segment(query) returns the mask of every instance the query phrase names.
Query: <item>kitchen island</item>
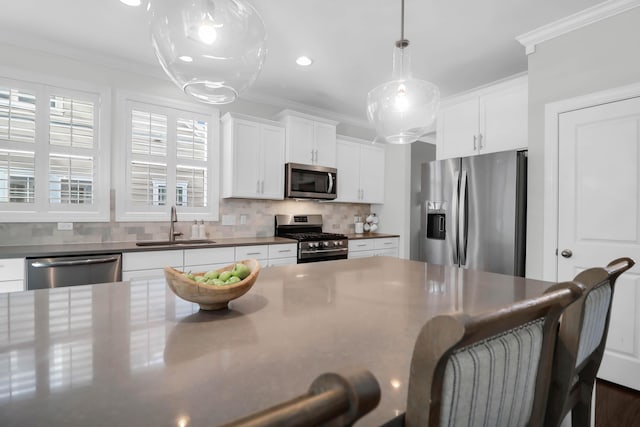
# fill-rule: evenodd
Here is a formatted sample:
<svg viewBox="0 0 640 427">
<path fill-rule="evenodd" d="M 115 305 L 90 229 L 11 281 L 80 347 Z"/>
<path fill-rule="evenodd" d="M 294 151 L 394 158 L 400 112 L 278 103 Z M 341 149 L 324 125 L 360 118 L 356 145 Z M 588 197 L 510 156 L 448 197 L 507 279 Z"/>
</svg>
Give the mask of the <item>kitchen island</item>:
<svg viewBox="0 0 640 427">
<path fill-rule="evenodd" d="M 275 267 L 262 270 L 256 284 L 247 294 L 230 303 L 229 309 L 209 313 L 173 295 L 162 278 L 148 280 L 13 293 L 0 295 L 0 411 L 3 426 L 213 426 L 248 414 L 304 393 L 315 378 L 325 372 L 367 368 L 377 377 L 383 393 L 379 406 L 357 424 L 361 426 L 376 426 L 404 411 L 411 353 L 419 330 L 428 319 L 442 313 L 463 312 L 475 314 L 542 293 L 552 283 L 384 257 L 377 257 Z"/>
</svg>

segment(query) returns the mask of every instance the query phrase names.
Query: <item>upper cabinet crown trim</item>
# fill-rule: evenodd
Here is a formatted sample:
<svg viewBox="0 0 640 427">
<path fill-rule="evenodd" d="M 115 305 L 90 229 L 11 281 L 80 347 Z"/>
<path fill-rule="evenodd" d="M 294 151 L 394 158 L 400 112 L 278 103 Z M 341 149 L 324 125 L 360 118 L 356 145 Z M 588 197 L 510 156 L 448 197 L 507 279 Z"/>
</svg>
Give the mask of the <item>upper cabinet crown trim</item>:
<svg viewBox="0 0 640 427">
<path fill-rule="evenodd" d="M 232 118 L 237 119 L 245 120 L 277 127 L 283 127 L 281 123 L 277 121 L 266 119 L 260 117 L 252 116 L 244 114 L 232 112 L 228 112 L 221 118 L 221 122 L 225 123 Z"/>
<path fill-rule="evenodd" d="M 340 122 L 322 117 L 307 114 L 292 110 L 286 109 L 280 112 L 275 116 L 275 120 L 282 120 L 288 116 L 292 116 L 329 124 L 335 126 L 337 126 Z"/>
<path fill-rule="evenodd" d="M 561 19 L 548 24 L 516 37 L 516 40 L 524 46 L 527 55 L 535 53 L 536 45 L 581 28 L 640 6 L 640 0 L 610 0 L 596 5 Z"/>
<path fill-rule="evenodd" d="M 481 86 L 475 87 L 466 91 L 451 95 L 441 100 L 441 106 L 446 107 L 452 104 L 458 103 L 467 99 L 472 99 L 487 93 L 491 93 L 504 88 L 504 89 L 512 87 L 516 85 L 528 85 L 528 72 L 523 72 L 495 81 L 491 82 Z"/>
</svg>

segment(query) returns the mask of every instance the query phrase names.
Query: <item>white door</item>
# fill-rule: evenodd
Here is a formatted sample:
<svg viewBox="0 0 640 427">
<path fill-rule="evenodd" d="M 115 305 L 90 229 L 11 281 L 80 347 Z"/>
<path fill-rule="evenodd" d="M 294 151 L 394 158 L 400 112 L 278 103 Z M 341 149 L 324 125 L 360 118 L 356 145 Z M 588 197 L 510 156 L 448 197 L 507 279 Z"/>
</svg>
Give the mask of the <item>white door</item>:
<svg viewBox="0 0 640 427">
<path fill-rule="evenodd" d="M 360 150 L 360 186 L 362 190 L 362 201 L 365 203 L 384 203 L 384 176 L 385 153 L 383 148 L 363 145 Z"/>
<path fill-rule="evenodd" d="M 604 266 L 613 259 L 624 256 L 640 261 L 640 97 L 563 113 L 559 117 L 558 252 L 558 280 L 569 280 L 582 270 L 594 266 Z M 617 282 L 605 355 L 597 377 L 635 389 L 640 391 L 640 268 L 637 264 L 633 269 L 622 275 Z"/>
<path fill-rule="evenodd" d="M 315 151 L 314 164 L 329 167 L 336 167 L 336 127 L 330 124 L 315 122 L 314 125 L 314 135 Z"/>
<path fill-rule="evenodd" d="M 336 148 L 337 152 L 337 168 L 339 171 L 337 185 L 337 196 L 336 201 L 341 202 L 360 202 L 360 180 L 359 157 L 360 150 L 359 145 L 355 143 L 339 141 Z"/>
</svg>

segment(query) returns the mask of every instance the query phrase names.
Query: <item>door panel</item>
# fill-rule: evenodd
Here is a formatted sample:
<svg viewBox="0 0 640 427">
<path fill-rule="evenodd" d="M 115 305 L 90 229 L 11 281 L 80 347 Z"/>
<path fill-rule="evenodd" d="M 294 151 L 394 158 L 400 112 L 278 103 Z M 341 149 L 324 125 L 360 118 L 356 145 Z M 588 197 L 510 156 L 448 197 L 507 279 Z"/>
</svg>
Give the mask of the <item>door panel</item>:
<svg viewBox="0 0 640 427">
<path fill-rule="evenodd" d="M 423 202 L 421 224 L 422 236 L 421 259 L 431 264 L 451 265 L 457 261 L 456 251 L 455 230 L 457 222 L 454 218 L 457 208 L 454 196 L 457 192 L 458 183 L 456 174 L 460 173 L 460 159 L 451 159 L 431 162 L 422 164 L 422 195 L 419 199 Z M 427 230 L 429 221 L 428 216 L 433 214 L 432 218 L 444 214 L 444 226 L 445 232 L 444 239 L 428 237 Z"/>
<path fill-rule="evenodd" d="M 284 167 L 283 167 L 285 155 L 285 132 L 283 128 L 273 126 L 263 125 L 261 131 L 262 140 L 261 157 L 263 160 L 262 167 L 263 169 L 262 174 L 263 184 L 261 184 L 261 196 L 266 198 L 279 199 L 284 199 Z"/>
<path fill-rule="evenodd" d="M 476 156 L 462 159 L 462 171 L 467 171 L 468 181 L 467 199 L 468 203 L 468 224 L 466 261 L 463 266 L 468 268 L 504 274 L 515 274 L 516 195 L 517 152 L 512 151 Z"/>
<path fill-rule="evenodd" d="M 561 114 L 559 118 L 558 252 L 568 249 L 573 253 L 569 258 L 558 256 L 558 281 L 570 280 L 581 270 L 595 266 L 604 266 L 613 259 L 624 256 L 640 260 L 640 240 L 638 234 L 638 215 L 640 199 L 639 177 L 640 115 L 640 97 L 596 106 Z M 640 390 L 640 315 L 636 314 L 640 306 L 639 269 L 637 265 L 619 278 L 614 298 L 607 346 L 598 377 L 625 386 Z"/>
</svg>

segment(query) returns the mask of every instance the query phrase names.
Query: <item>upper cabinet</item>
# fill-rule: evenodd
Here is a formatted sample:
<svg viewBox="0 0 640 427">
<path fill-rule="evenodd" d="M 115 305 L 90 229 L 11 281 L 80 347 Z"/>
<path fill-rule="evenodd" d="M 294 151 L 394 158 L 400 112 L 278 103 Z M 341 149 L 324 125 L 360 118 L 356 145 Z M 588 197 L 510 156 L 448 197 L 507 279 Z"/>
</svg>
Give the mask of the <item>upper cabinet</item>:
<svg viewBox="0 0 640 427">
<path fill-rule="evenodd" d="M 467 156 L 517 149 L 526 149 L 528 138 L 528 76 L 521 76 L 444 100 L 437 117 L 437 159 Z"/>
<path fill-rule="evenodd" d="M 384 185 L 385 153 L 383 147 L 371 144 L 371 142 L 343 136 L 338 136 L 337 141 L 337 195 L 336 202 L 362 203 L 384 203 Z"/>
<path fill-rule="evenodd" d="M 289 162 L 324 166 L 331 167 L 336 167 L 336 127 L 338 122 L 297 112 L 290 110 L 284 110 L 275 117 L 286 127 L 286 150 L 285 161 Z"/>
<path fill-rule="evenodd" d="M 223 157 L 222 161 L 223 179 L 223 197 L 230 198 L 277 199 L 281 201 L 284 197 L 285 129 L 277 122 L 228 112 L 222 119 Z"/>
</svg>

